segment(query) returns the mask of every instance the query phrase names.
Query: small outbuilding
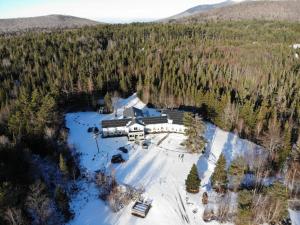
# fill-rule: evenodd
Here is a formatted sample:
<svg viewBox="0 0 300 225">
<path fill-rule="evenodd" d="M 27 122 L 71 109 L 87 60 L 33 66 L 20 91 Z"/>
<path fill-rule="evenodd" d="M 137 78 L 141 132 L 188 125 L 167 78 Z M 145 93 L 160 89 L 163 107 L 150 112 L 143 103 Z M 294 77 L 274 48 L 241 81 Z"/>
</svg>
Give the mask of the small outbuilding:
<svg viewBox="0 0 300 225">
<path fill-rule="evenodd" d="M 151 207 L 152 201 L 142 201 L 138 200 L 140 201 L 136 201 L 132 208 L 131 212 L 132 214 L 133 215 L 144 218 L 146 217 Z"/>
</svg>

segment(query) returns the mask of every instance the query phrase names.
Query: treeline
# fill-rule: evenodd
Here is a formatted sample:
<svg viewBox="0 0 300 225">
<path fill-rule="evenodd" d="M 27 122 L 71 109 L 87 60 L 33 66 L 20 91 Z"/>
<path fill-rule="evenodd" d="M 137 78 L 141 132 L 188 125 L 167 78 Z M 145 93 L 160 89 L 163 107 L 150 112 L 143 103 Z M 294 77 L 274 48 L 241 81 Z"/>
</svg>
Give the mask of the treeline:
<svg viewBox="0 0 300 225">
<path fill-rule="evenodd" d="M 98 95 L 117 91 L 126 97 L 136 91 L 145 102 L 161 107 L 190 107 L 198 112 L 206 119 L 225 129 L 235 131 L 240 135 L 263 145 L 270 150 L 274 169 L 279 170 L 283 165 L 299 132 L 300 98 L 300 61 L 295 56 L 295 51 L 289 46 L 297 41 L 300 35 L 299 23 L 264 22 L 260 21 L 249 21 L 245 22 L 229 22 L 182 25 L 157 24 L 105 25 L 74 30 L 49 33 L 27 33 L 20 36 L 0 37 L 0 122 L 1 154 L 9 154 L 1 158 L 1 193 L 15 193 L 16 202 L 7 201 L 6 194 L 0 194 L 1 209 L 25 206 L 24 200 L 30 190 L 25 187 L 38 181 L 29 178 L 34 171 L 30 171 L 31 165 L 29 161 L 33 154 L 49 158 L 58 165 L 65 165 L 60 160 L 66 160 L 67 165 L 71 164 L 68 151 L 65 147 L 65 135 L 63 121 L 63 112 L 74 105 L 96 106 Z M 13 182 L 7 177 L 18 177 L 20 169 L 7 165 L 24 165 L 21 178 Z M 1 222 L 5 220 L 4 211 L 0 210 Z M 49 197 L 56 193 L 47 189 Z"/>
</svg>

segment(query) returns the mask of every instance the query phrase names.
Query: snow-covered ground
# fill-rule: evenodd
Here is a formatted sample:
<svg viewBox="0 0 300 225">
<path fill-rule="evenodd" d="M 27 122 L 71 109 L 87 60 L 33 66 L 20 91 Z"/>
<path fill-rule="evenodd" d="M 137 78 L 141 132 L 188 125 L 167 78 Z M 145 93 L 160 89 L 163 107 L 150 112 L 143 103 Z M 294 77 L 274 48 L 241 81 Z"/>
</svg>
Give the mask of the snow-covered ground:
<svg viewBox="0 0 300 225">
<path fill-rule="evenodd" d="M 289 209 L 289 212 L 291 220 L 293 225 L 300 225 L 300 211 L 297 211 Z"/>
<path fill-rule="evenodd" d="M 88 127 L 95 126 L 100 127 L 101 120 L 114 118 L 116 114 L 105 115 L 92 112 L 79 112 L 66 114 L 66 123 L 70 131 L 68 140 L 69 144 L 74 146 L 81 155 L 81 165 L 85 172 L 86 177 L 78 181 L 79 191 L 72 199 L 71 206 L 75 213 L 75 218 L 68 224 L 73 225 L 155 225 L 163 225 L 206 224 L 202 219 L 204 208 L 201 202 L 202 191 L 210 191 L 210 177 L 213 172 L 217 160 L 223 151 L 229 163 L 235 156 L 246 151 L 255 151 L 259 147 L 246 140 L 240 139 L 236 135 L 224 131 L 208 123 L 205 135 L 208 142 L 206 153 L 202 155 L 198 154 L 188 154 L 181 144 L 186 138 L 183 134 L 169 134 L 166 139 L 159 143 L 167 134 L 151 134 L 146 137 L 151 144 L 148 149 L 143 149 L 138 145 L 128 142 L 126 137 L 98 139 L 100 150 L 98 154 L 95 140 L 91 133 L 87 132 Z M 144 187 L 146 195 L 153 200 L 152 207 L 145 219 L 135 217 L 131 215 L 131 209 L 133 202 L 117 213 L 113 213 L 107 205 L 99 199 L 97 188 L 93 181 L 94 172 L 104 167 L 115 172 L 118 183 L 131 185 L 135 187 Z M 201 180 L 201 193 L 192 195 L 185 192 L 185 180 L 193 163 L 197 164 Z M 124 107 L 134 106 L 141 109 L 148 115 L 159 115 L 154 109 L 149 109 L 134 95 L 126 99 L 121 99 L 116 102 L 117 112 L 117 117 L 121 118 Z M 120 153 L 117 148 L 126 145 L 130 153 L 122 155 L 127 159 L 125 163 L 117 165 L 109 164 L 112 154 Z M 216 221 L 208 224 L 218 224 Z"/>
</svg>

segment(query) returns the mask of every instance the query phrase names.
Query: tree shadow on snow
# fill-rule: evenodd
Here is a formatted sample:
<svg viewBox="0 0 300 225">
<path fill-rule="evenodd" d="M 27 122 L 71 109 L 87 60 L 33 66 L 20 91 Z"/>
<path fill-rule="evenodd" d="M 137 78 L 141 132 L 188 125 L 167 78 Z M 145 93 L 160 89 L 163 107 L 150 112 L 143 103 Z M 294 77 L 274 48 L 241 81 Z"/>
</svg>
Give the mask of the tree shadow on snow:
<svg viewBox="0 0 300 225">
<path fill-rule="evenodd" d="M 197 165 L 199 177 L 201 179 L 203 179 L 206 171 L 208 170 L 208 158 L 211 153 L 211 152 L 213 141 L 214 140 L 217 127 L 209 123 L 207 123 L 206 126 L 206 130 L 204 135 L 207 141 L 207 145 L 205 149 L 205 153 L 201 155 L 197 162 Z"/>
</svg>

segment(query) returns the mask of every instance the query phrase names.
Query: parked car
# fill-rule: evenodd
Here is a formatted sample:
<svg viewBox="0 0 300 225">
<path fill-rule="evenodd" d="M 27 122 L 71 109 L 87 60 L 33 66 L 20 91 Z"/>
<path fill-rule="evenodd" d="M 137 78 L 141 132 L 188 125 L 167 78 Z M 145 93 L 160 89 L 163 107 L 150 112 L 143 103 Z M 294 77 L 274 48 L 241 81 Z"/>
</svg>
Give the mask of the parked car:
<svg viewBox="0 0 300 225">
<path fill-rule="evenodd" d="M 142 148 L 144 149 L 148 149 L 148 144 L 145 142 L 142 143 Z"/>
<path fill-rule="evenodd" d="M 111 163 L 121 163 L 125 162 L 125 161 L 122 156 L 121 154 L 115 154 L 117 155 L 113 155 L 111 159 Z"/>
<path fill-rule="evenodd" d="M 124 153 L 128 153 L 128 149 L 124 147 L 119 147 L 118 150 Z"/>
<path fill-rule="evenodd" d="M 93 131 L 95 134 L 99 133 L 99 128 L 98 127 L 94 127 Z"/>
<path fill-rule="evenodd" d="M 97 127 L 89 127 L 87 131 L 87 132 L 91 133 L 92 132 L 95 134 L 99 133 L 99 128 Z"/>
</svg>

